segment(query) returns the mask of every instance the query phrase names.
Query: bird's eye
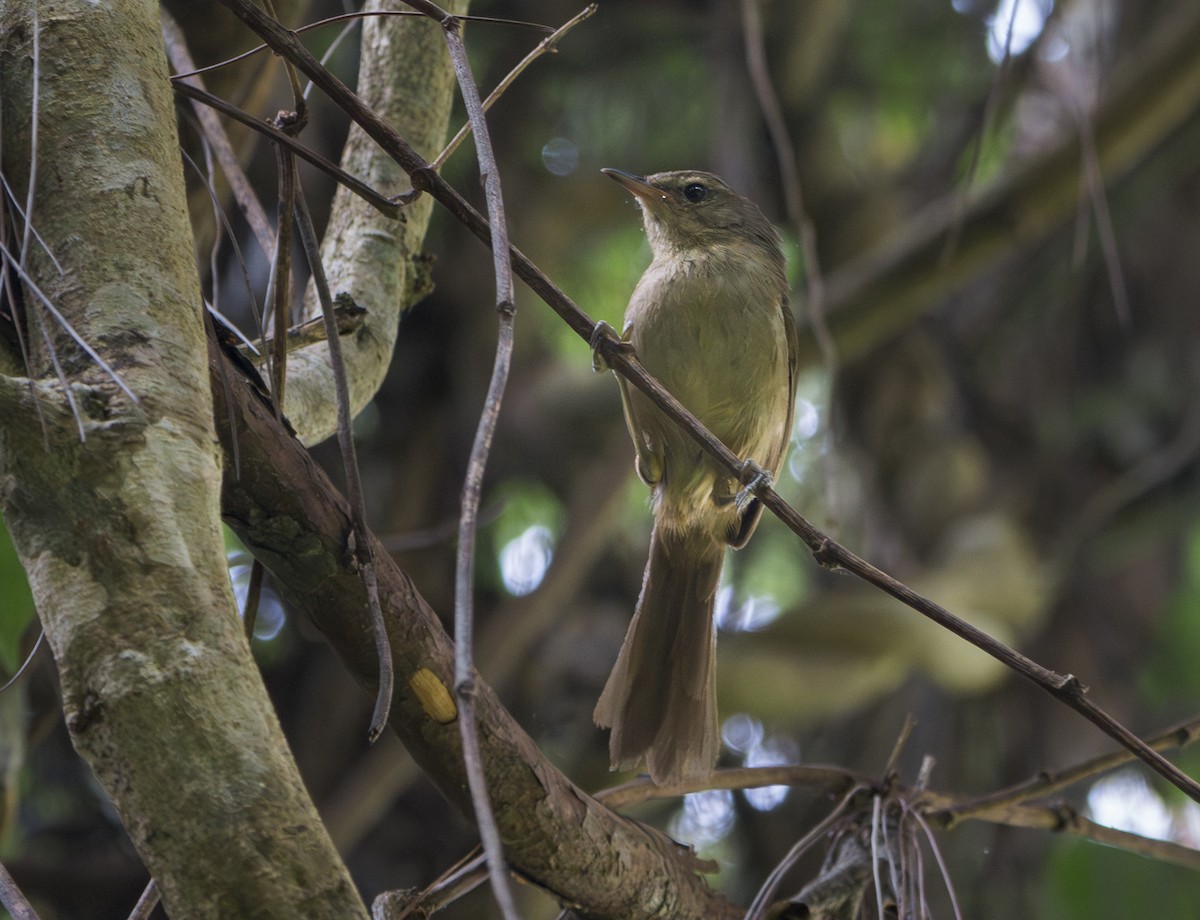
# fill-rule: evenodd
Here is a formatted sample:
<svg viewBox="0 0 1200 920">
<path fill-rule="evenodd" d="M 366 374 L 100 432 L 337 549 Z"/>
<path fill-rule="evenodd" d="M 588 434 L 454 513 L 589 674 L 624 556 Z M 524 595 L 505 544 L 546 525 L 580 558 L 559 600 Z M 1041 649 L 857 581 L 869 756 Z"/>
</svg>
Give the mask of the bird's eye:
<svg viewBox="0 0 1200 920">
<path fill-rule="evenodd" d="M 698 182 L 694 182 L 685 186 L 683 190 L 683 195 L 689 202 L 698 203 L 702 201 L 708 196 L 709 190 L 704 184 Z"/>
</svg>

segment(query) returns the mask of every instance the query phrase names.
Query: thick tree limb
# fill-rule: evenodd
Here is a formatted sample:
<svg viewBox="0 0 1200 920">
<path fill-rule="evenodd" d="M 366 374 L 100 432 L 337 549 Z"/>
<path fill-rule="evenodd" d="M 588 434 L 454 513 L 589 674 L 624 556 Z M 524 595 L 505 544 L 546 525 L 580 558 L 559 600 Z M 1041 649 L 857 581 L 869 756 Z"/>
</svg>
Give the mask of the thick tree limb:
<svg viewBox="0 0 1200 920">
<path fill-rule="evenodd" d="M 589 918 L 716 918 L 741 915 L 696 874 L 693 858 L 666 838 L 599 805 L 548 763 L 485 683 L 477 679 L 476 709 L 484 767 L 510 864 Z M 348 506 L 307 452 L 277 421 L 271 408 L 214 344 L 210 349 L 210 374 L 218 402 L 218 433 L 227 447 L 236 431 L 241 463 L 241 480 L 227 468 L 223 499 L 224 519 L 271 572 L 285 599 L 312 619 L 365 690 L 374 693 L 377 663 L 360 575 L 353 570 L 346 540 L 353 527 Z M 375 545 L 381 600 L 395 664 L 396 688 L 390 724 L 416 760 L 452 803 L 470 813 L 454 694 L 454 650 L 436 615 L 381 546 Z M 225 362 L 233 408 L 221 405 L 221 361 Z"/>
<path fill-rule="evenodd" d="M 404 209 L 405 222 L 389 219 L 339 185 L 323 242 L 322 256 L 332 294 L 348 292 L 367 312 L 362 332 L 343 341 L 353 415 L 358 413 L 377 391 L 391 361 L 402 312 L 409 304 L 415 266 L 432 210 L 432 202 L 418 201 Z M 434 152 L 444 143 L 454 92 L 454 76 L 438 23 L 419 17 L 371 17 L 363 23 L 357 95 L 381 118 L 400 127 L 415 146 Z M 334 387 L 324 342 L 290 352 L 285 412 L 306 443 L 316 443 L 336 431 Z M 406 173 L 356 126 L 352 125 L 342 157 L 342 168 L 384 194 L 398 194 L 410 188 Z M 303 318 L 316 317 L 321 311 L 314 292 L 310 289 Z M 466 13 L 468 0 L 444 3 L 450 13 Z M 369 0 L 365 12 L 394 7 L 381 0 Z"/>
</svg>

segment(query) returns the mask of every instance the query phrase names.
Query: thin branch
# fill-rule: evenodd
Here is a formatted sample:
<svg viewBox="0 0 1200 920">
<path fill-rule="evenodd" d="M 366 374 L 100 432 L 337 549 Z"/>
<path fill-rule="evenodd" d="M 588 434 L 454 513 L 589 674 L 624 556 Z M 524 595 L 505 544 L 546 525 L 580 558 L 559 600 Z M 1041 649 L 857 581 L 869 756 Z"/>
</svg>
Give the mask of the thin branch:
<svg viewBox="0 0 1200 920">
<path fill-rule="evenodd" d="M 1042 771 L 1028 780 L 983 796 L 968 798 L 956 797 L 941 799 L 927 794 L 923 810 L 938 826 L 948 829 L 967 819 L 993 820 L 1010 806 L 1057 794 L 1078 783 L 1126 765 L 1135 758 L 1129 750 L 1117 750 L 1090 759 L 1061 771 Z M 1200 716 L 1194 716 L 1145 740 L 1148 745 L 1158 751 L 1186 748 L 1200 739 Z"/>
<path fill-rule="evenodd" d="M 29 172 L 24 213 L 24 225 L 19 252 L 20 267 L 25 267 L 29 252 L 38 165 L 39 118 L 40 106 L 40 25 L 38 17 L 38 3 L 33 3 L 30 10 L 31 22 L 31 66 L 33 77 L 31 86 L 30 115 L 30 141 Z"/>
<path fill-rule="evenodd" d="M 12 920 L 40 920 L 39 916 L 17 885 L 15 881 L 4 866 L 0 863 L 0 902 L 7 910 L 11 914 Z"/>
<path fill-rule="evenodd" d="M 155 882 L 152 878 L 147 884 L 127 920 L 148 920 L 161 899 Z"/>
<path fill-rule="evenodd" d="M 351 175 L 329 160 L 311 150 L 275 127 L 248 114 L 217 96 L 175 79 L 172 84 L 176 92 L 191 99 L 197 100 L 222 112 L 235 120 L 264 135 L 274 142 L 290 149 L 298 156 L 332 177 L 386 216 L 392 218 L 399 218 L 402 210 L 397 203 L 381 195 L 361 180 Z M 269 253 L 273 250 L 269 248 L 265 252 Z"/>
<path fill-rule="evenodd" d="M 254 639 L 254 631 L 262 592 L 265 570 L 260 561 L 256 557 L 251 564 L 245 599 L 243 605 L 242 611 L 243 629 L 248 642 Z"/>
<path fill-rule="evenodd" d="M 821 788 L 833 796 L 853 787 L 868 787 L 872 781 L 868 778 L 837 766 L 792 764 L 715 770 L 711 775 L 675 786 L 656 786 L 647 776 L 595 793 L 593 797 L 615 811 L 653 800 L 683 796 L 690 793 L 717 789 L 739 790 L 779 785 Z"/>
<path fill-rule="evenodd" d="M 296 27 L 292 31 L 299 35 L 327 25 L 348 21 L 357 21 L 370 17 L 405 17 L 428 16 L 427 12 L 418 12 L 414 10 L 386 10 L 382 11 L 359 11 L 332 16 Z M 539 23 L 495 17 L 461 14 L 454 17 L 460 20 L 515 26 L 549 33 L 554 31 L 553 27 Z M 184 78 L 213 71 L 253 56 L 269 48 L 269 44 L 261 44 L 230 58 L 199 68 L 192 69 L 185 73 L 177 74 L 176 78 Z"/>
<path fill-rule="evenodd" d="M 503 845 L 492 808 L 484 764 L 480 754 L 475 712 L 476 678 L 473 660 L 473 585 L 476 530 L 483 478 L 511 365 L 513 347 L 515 304 L 507 228 L 499 172 L 479 95 L 457 21 L 445 14 L 441 18 L 444 36 L 474 136 L 474 140 L 488 211 L 492 238 L 498 243 L 492 248 L 499 330 L 492 375 L 473 443 L 463 487 L 455 580 L 455 694 L 460 710 L 459 722 L 465 764 L 476 820 L 488 866 L 493 893 L 505 918 L 515 920 L 519 917 L 513 899 Z"/>
<path fill-rule="evenodd" d="M 216 253 L 221 241 L 220 230 L 224 231 L 240 273 L 248 305 L 256 328 L 261 337 L 263 330 L 263 323 L 250 274 L 241 246 L 216 193 L 211 167 L 211 147 L 206 141 L 204 148 L 209 172 L 205 172 L 184 149 L 180 151 L 183 161 L 195 172 L 208 195 L 213 210 L 214 222 L 216 228 L 210 260 L 210 275 L 212 302 L 206 301 L 206 309 L 227 329 L 244 338 L 239 330 L 222 315 L 218 298 L 220 273 L 217 267 Z"/>
<path fill-rule="evenodd" d="M 806 284 L 806 316 L 820 351 L 825 368 L 831 377 L 836 375 L 839 364 L 837 350 L 825 319 L 825 288 L 817 249 L 815 228 L 805 209 L 795 149 L 791 141 L 781 104 L 774 90 L 767 64 L 760 6 L 762 0 L 742 0 L 741 7 L 747 68 L 768 133 L 774 148 L 782 182 L 788 219 L 797 232 L 803 249 Z"/>
<path fill-rule="evenodd" d="M 223 126 L 210 107 L 193 98 L 191 104 L 202 131 L 248 224 L 253 232 L 263 253 L 268 256 L 274 249 L 274 235 L 264 209 L 246 175 Z M 165 7 L 160 7 L 161 25 L 169 61 L 178 75 L 174 77 L 176 84 L 183 83 L 204 91 L 204 84 L 196 72 L 183 32 Z"/>
<path fill-rule="evenodd" d="M 17 683 L 27 670 L 42 647 L 45 638 L 45 634 L 44 630 L 39 629 L 38 636 L 33 647 L 27 655 L 18 669 L 0 688 L 0 694 L 4 693 Z"/>
<path fill-rule="evenodd" d="M 97 364 L 118 387 L 126 394 L 135 405 L 140 404 L 140 400 L 118 375 L 82 337 L 32 279 L 21 265 L 4 246 L 0 246 L 4 263 L 15 271 L 59 325 L 93 362 Z M 82 420 L 74 401 L 72 390 L 58 364 L 56 355 L 51 351 L 51 359 L 60 373 L 60 378 L 83 435 Z M 35 309 L 34 314 L 40 317 L 40 312 Z M 46 339 L 49 347 L 48 333 Z"/>
<path fill-rule="evenodd" d="M 271 349 L 264 348 L 270 359 L 269 367 L 273 401 L 281 418 L 285 399 L 288 333 L 290 316 L 292 261 L 291 257 L 293 222 L 292 215 L 296 200 L 297 180 L 294 155 L 287 148 L 276 146 L 275 150 L 278 176 L 279 198 L 277 213 L 278 232 L 272 257 L 269 304 L 273 336 Z M 287 130 L 279 123 L 281 119 L 277 117 L 275 127 Z"/>
<path fill-rule="evenodd" d="M 847 808 L 855 796 L 866 787 L 856 786 L 846 792 L 831 812 L 792 847 L 786 855 L 767 877 L 745 915 L 745 920 L 762 920 L 766 910 L 773 898 L 783 877 L 806 851 L 821 839 Z"/>
<path fill-rule="evenodd" d="M 922 830 L 925 836 L 938 867 L 946 888 L 956 920 L 963 920 L 963 916 L 957 900 L 956 892 L 949 872 L 933 833 L 929 826 L 922 816 L 919 811 L 913 810 L 906 811 L 913 816 Z"/>
<path fill-rule="evenodd" d="M 568 32 L 595 13 L 597 5 L 594 1 L 541 41 L 499 82 L 482 103 L 482 111 L 486 113 L 519 76 L 536 60 L 545 54 L 557 52 L 557 45 Z M 472 125 L 469 119 L 459 130 L 438 156 L 432 161 L 431 168 L 438 170 L 471 132 Z"/>
<path fill-rule="evenodd" d="M 385 728 L 390 711 L 394 686 L 392 654 L 380 604 L 372 540 L 365 518 L 365 505 L 354 444 L 346 372 L 335 311 L 320 255 L 319 244 L 302 189 L 297 186 L 295 204 L 296 227 L 308 260 L 315 289 L 322 307 L 330 363 L 334 375 L 338 421 L 338 439 L 343 461 L 347 495 L 352 511 L 352 530 L 347 539 L 350 555 L 360 573 L 367 595 L 370 621 L 378 662 L 378 683 L 374 710 L 369 731 L 370 740 L 375 742 Z"/>
</svg>

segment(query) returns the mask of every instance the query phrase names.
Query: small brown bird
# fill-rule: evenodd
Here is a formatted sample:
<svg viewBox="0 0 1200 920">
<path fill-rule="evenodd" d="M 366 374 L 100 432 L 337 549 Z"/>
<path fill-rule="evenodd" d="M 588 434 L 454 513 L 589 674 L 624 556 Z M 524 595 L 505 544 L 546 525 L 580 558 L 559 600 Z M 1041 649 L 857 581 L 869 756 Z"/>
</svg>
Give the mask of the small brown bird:
<svg viewBox="0 0 1200 920">
<path fill-rule="evenodd" d="M 615 169 L 602 170 L 637 197 L 653 257 L 630 299 L 621 339 L 632 345 L 643 366 L 739 457 L 757 462 L 772 475 L 778 471 L 788 445 L 794 410 L 797 335 L 788 305 L 784 258 L 778 235 L 757 206 L 708 172 L 678 171 L 639 177 Z M 761 517 L 762 506 L 642 393 L 618 377 L 640 478 L 652 489 L 654 528 L 641 593 L 622 648 L 593 715 L 597 725 L 611 727 L 610 756 L 614 770 L 631 768 L 644 758 L 653 781 L 662 785 L 710 775 L 720 749 L 716 705 L 714 602 L 727 546 L 744 547 Z"/>
</svg>

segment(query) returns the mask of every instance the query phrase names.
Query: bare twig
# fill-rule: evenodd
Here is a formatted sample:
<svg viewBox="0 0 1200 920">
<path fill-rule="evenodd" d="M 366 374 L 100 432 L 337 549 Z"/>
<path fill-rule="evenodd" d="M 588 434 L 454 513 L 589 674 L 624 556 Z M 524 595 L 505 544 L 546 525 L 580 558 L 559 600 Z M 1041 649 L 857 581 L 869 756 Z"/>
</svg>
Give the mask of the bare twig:
<svg viewBox="0 0 1200 920">
<path fill-rule="evenodd" d="M 956 892 L 949 872 L 933 833 L 918 810 L 908 810 L 907 813 L 911 814 L 923 831 L 946 887 L 947 892 L 956 920 L 963 920 L 963 916 L 957 900 Z"/>
<path fill-rule="evenodd" d="M 207 174 L 185 150 L 180 150 L 182 159 L 196 174 L 202 186 L 208 194 L 212 207 L 215 225 L 219 230 L 223 229 L 239 270 L 249 308 L 257 330 L 261 334 L 263 327 L 262 319 L 247 264 L 236 234 L 231 226 L 214 188 L 210 157 L 206 162 L 210 168 Z M 221 315 L 219 297 L 219 272 L 216 265 L 216 250 L 221 238 L 218 232 L 214 240 L 210 265 L 210 274 L 212 301 L 205 304 L 224 326 L 232 331 L 237 329 Z M 212 148 L 205 140 L 204 148 L 207 156 Z"/>
<path fill-rule="evenodd" d="M 6 247 L 0 246 L 4 264 L 16 272 L 36 298 L 59 325 L 93 362 L 103 370 L 106 374 L 130 399 L 135 404 L 141 404 L 139 399 L 116 372 L 82 337 L 32 279 L 21 264 L 9 251 Z M 82 435 L 83 435 L 83 424 L 74 401 L 72 389 L 58 364 L 56 357 L 52 351 L 51 358 L 59 372 L 68 399 L 71 403 Z M 40 318 L 40 312 L 35 307 L 33 311 Z M 46 330 L 47 347 L 51 346 Z"/>
<path fill-rule="evenodd" d="M 977 174 L 984 143 L 990 131 L 998 110 L 1002 89 L 1007 79 L 1012 60 L 1011 49 L 1016 17 L 1021 3 L 1013 2 L 1006 30 L 1002 56 L 992 76 L 985 102 L 980 126 L 974 136 L 968 164 L 962 184 L 956 191 L 952 200 L 953 214 L 940 258 L 943 264 L 948 263 L 954 255 L 958 246 L 965 220 L 969 196 Z"/>
<path fill-rule="evenodd" d="M 760 5 L 763 0 L 742 0 L 741 7 L 747 67 L 780 170 L 788 218 L 798 235 L 803 250 L 806 285 L 806 315 L 821 354 L 824 366 L 831 377 L 836 375 L 838 367 L 837 350 L 825 319 L 825 291 L 817 248 L 815 228 L 805 209 L 795 150 L 790 138 L 781 104 L 773 87 L 766 59 Z"/>
<path fill-rule="evenodd" d="M 266 136 L 274 142 L 290 149 L 298 156 L 329 175 L 352 192 L 358 195 L 387 217 L 398 218 L 402 210 L 398 204 L 379 194 L 368 185 L 273 126 L 246 113 L 217 96 L 174 78 L 172 86 L 177 93 L 199 101 L 218 110 L 250 128 Z"/>
<path fill-rule="evenodd" d="M 254 559 L 251 564 L 245 599 L 242 610 L 243 628 L 248 641 L 252 641 L 254 637 L 254 632 L 262 591 L 265 569 L 259 560 Z"/>
<path fill-rule="evenodd" d="M 370 623 L 378 660 L 378 683 L 369 736 L 374 742 L 385 728 L 390 711 L 394 684 L 392 653 L 380 606 L 378 585 L 373 556 L 372 539 L 365 520 L 365 505 L 354 444 L 346 373 L 335 312 L 320 256 L 319 243 L 302 190 L 297 186 L 295 205 L 296 226 L 309 263 L 313 281 L 321 306 L 325 325 L 329 357 L 335 382 L 338 423 L 338 439 L 343 461 L 347 495 L 352 511 L 353 530 L 347 537 L 349 553 L 360 573 L 367 593 Z"/>
<path fill-rule="evenodd" d="M 762 920 L 783 877 L 803 854 L 820 840 L 833 825 L 847 808 L 856 795 L 866 787 L 856 786 L 846 792 L 832 811 L 795 844 L 767 877 L 745 915 L 745 920 Z"/>
<path fill-rule="evenodd" d="M 45 631 L 39 629 L 38 636 L 33 647 L 27 655 L 18 669 L 3 685 L 0 685 L 0 694 L 8 690 L 20 680 L 40 650 L 45 638 Z"/>
<path fill-rule="evenodd" d="M 516 79 L 536 60 L 545 54 L 557 52 L 557 43 L 573 28 L 595 13 L 597 5 L 594 1 L 541 41 L 504 77 L 482 102 L 482 111 L 486 113 Z M 459 130 L 438 156 L 431 163 L 432 168 L 439 169 L 473 129 L 469 119 Z"/>
<path fill-rule="evenodd" d="M 793 764 L 716 770 L 707 777 L 675 786 L 658 786 L 644 777 L 595 793 L 594 798 L 615 810 L 625 808 L 651 800 L 681 796 L 689 793 L 717 789 L 738 790 L 778 785 L 801 786 L 822 788 L 832 795 L 856 786 L 863 787 L 869 786 L 871 781 L 866 777 L 840 767 L 820 765 Z"/>
<path fill-rule="evenodd" d="M 0 863 L 0 903 L 8 910 L 13 920 L 39 920 L 39 916 L 21 891 L 12 877 L 4 866 Z"/>
<path fill-rule="evenodd" d="M 272 267 L 269 289 L 270 327 L 273 333 L 271 349 L 263 349 L 268 353 L 272 395 L 277 413 L 281 418 L 285 399 L 288 330 L 290 325 L 290 312 L 292 261 L 291 257 L 293 222 L 292 216 L 295 206 L 297 183 L 294 154 L 286 148 L 275 146 L 278 178 L 279 200 L 277 211 L 278 232 L 272 258 Z M 282 116 L 277 116 L 275 126 L 290 134 Z"/>
<path fill-rule="evenodd" d="M 930 795 L 925 796 L 923 812 L 939 826 L 948 829 L 966 819 L 995 820 L 1007 808 L 1037 798 L 1043 798 L 1059 793 L 1073 785 L 1128 764 L 1135 758 L 1129 750 L 1118 750 L 1085 761 L 1061 771 L 1042 770 L 1035 776 L 1021 783 L 979 797 L 943 799 Z M 1184 748 L 1200 740 L 1200 715 L 1177 724 L 1145 740 L 1148 745 L 1158 751 Z"/>
<path fill-rule="evenodd" d="M 210 107 L 193 98 L 192 107 L 205 138 L 213 153 L 264 255 L 270 255 L 274 248 L 274 235 L 264 209 L 245 174 L 220 121 Z M 185 83 L 203 91 L 204 85 L 197 73 L 182 30 L 164 6 L 160 10 L 162 30 L 170 63 L 175 72 L 186 74 L 173 78 L 179 83 Z"/>
<path fill-rule="evenodd" d="M 358 21 L 370 17 L 404 17 L 427 16 L 427 12 L 418 12 L 414 10 L 384 10 L 380 11 L 359 11 L 340 14 L 295 27 L 292 31 L 299 35 L 327 25 L 349 21 Z M 455 17 L 460 20 L 514 26 L 549 33 L 555 31 L 552 27 L 534 22 L 495 17 L 460 14 Z M 213 71 L 253 56 L 269 48 L 270 44 L 261 44 L 239 54 L 210 65 L 178 74 L 178 79 Z"/>
<path fill-rule="evenodd" d="M 483 761 L 480 754 L 475 713 L 476 677 L 473 659 L 473 580 L 477 520 L 483 479 L 511 363 L 513 349 L 515 302 L 505 214 L 499 173 L 477 86 L 471 71 L 458 21 L 443 12 L 439 19 L 474 136 L 474 142 L 485 193 L 492 239 L 498 244 L 492 248 L 499 327 L 493 370 L 469 459 L 462 494 L 455 582 L 455 694 L 460 710 L 459 722 L 466 771 L 493 892 L 505 919 L 518 920 L 501 839 L 494 817 Z"/>
<path fill-rule="evenodd" d="M 14 267 L 30 287 L 35 287 L 25 272 L 33 230 L 33 213 L 37 180 L 40 109 L 40 27 L 38 17 L 38 8 L 35 3 L 31 9 L 31 63 L 33 78 L 31 87 L 29 172 L 21 242 Z M 75 397 L 60 363 L 54 343 L 49 334 L 42 311 L 33 305 L 32 311 L 37 329 L 57 378 L 62 385 L 69 405 L 79 431 L 81 441 L 86 440 L 86 431 Z M 49 302 L 38 289 L 34 293 L 49 306 Z M 8 262 L 14 259 L 6 247 L 4 251 Z M 19 328 L 20 324 L 14 312 L 14 326 Z M 60 274 L 63 269 L 54 260 Z M 27 365 L 30 354 L 24 355 Z M 46 426 L 43 419 L 43 433 Z M 22 348 L 26 344 L 22 338 Z"/>
<path fill-rule="evenodd" d="M 127 920 L 148 920 L 161 899 L 155 882 L 152 878 L 147 884 Z"/>
</svg>

